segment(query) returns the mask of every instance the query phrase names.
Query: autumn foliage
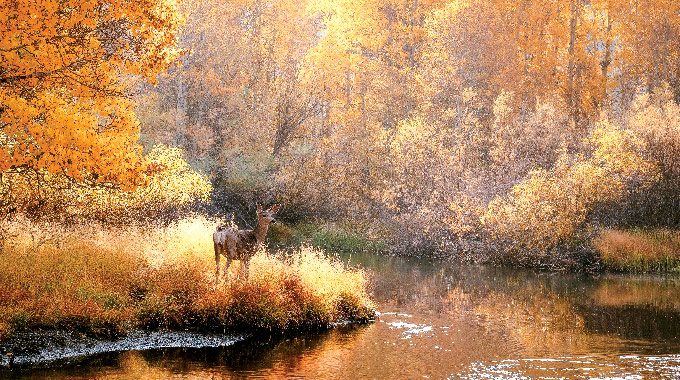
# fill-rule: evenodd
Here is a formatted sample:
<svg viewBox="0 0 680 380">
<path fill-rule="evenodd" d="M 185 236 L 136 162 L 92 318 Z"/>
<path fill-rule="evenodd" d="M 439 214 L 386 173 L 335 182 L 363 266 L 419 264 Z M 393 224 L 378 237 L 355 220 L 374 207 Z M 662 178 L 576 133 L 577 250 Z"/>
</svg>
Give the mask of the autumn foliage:
<svg viewBox="0 0 680 380">
<path fill-rule="evenodd" d="M 490 203 L 482 221 L 498 237 L 504 237 L 518 244 L 513 250 L 520 254 L 525 250 L 536 249 L 541 250 L 576 239 L 586 240 L 592 226 L 588 226 L 589 219 L 597 207 L 620 201 L 629 193 L 649 185 L 657 180 L 657 168 L 653 162 L 641 158 L 640 153 L 644 146 L 642 141 L 629 132 L 622 130 L 603 120 L 586 140 L 586 144 L 591 146 L 592 152 L 587 156 L 581 155 L 573 156 L 563 153 L 550 171 L 536 170 L 529 172 L 527 178 L 513 187 L 508 195 L 498 197 Z"/>
<path fill-rule="evenodd" d="M 177 2 L 152 0 L 140 2 L 22 1 L 2 4 L 0 20 L 0 156 L 1 210 L 46 216 L 86 208 L 97 220 L 120 219 L 116 210 L 133 209 L 147 215 L 207 197 L 213 183 L 211 212 L 244 211 L 256 200 L 286 203 L 282 217 L 291 222 L 327 222 L 349 225 L 371 237 L 387 235 L 393 249 L 405 252 L 437 251 L 468 260 L 508 261 L 538 265 L 558 259 L 566 263 L 599 262 L 591 238 L 604 228 L 679 226 L 678 187 L 680 68 L 680 5 L 669 0 L 547 1 L 491 1 L 367 0 L 361 2 L 316 0 L 263 2 L 254 0 Z M 154 149 L 159 144 L 173 148 Z"/>
<path fill-rule="evenodd" d="M 79 184 L 115 186 L 130 190 L 144 182 L 140 175 L 145 169 L 139 138 L 139 126 L 129 94 L 134 75 L 152 80 L 181 54 L 174 43 L 182 20 L 173 3 L 162 1 L 124 1 L 120 2 L 64 1 L 42 1 L 3 1 L 0 5 L 0 134 L 0 173 L 4 187 L 45 177 L 44 182 L 74 182 Z M 8 204 L 6 189 L 2 200 L 5 211 L 10 208 L 25 209 L 23 204 Z"/>
<path fill-rule="evenodd" d="M 147 170 L 137 176 L 145 183 L 131 191 L 109 186 L 92 186 L 74 182 L 73 178 L 64 175 L 52 174 L 40 171 L 29 175 L 10 171 L 3 174 L 3 180 L 0 184 L 0 194 L 6 202 L 0 210 L 10 214 L 19 206 L 23 214 L 34 219 L 44 219 L 63 222 L 86 222 L 92 220 L 118 225 L 138 222 L 163 221 L 168 222 L 181 215 L 197 202 L 208 200 L 212 188 L 208 179 L 203 175 L 190 168 L 180 149 L 164 147 L 159 145 L 139 159 Z"/>
</svg>

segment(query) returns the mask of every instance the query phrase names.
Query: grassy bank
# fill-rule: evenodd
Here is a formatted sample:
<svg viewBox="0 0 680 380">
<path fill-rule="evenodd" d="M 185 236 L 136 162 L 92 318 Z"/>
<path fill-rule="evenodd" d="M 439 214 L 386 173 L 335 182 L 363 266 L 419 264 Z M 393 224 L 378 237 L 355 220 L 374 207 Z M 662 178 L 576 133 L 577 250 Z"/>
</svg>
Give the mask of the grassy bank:
<svg viewBox="0 0 680 380">
<path fill-rule="evenodd" d="M 3 224 L 8 237 L 1 252 L 0 269 L 0 339 L 18 331 L 45 328 L 75 330 L 95 336 L 119 336 L 134 328 L 203 329 L 217 331 L 261 331 L 284 332 L 302 329 L 323 329 L 333 322 L 345 320 L 367 320 L 375 314 L 366 291 L 366 280 L 362 272 L 345 268 L 343 264 L 327 258 L 321 250 L 303 247 L 285 257 L 260 251 L 252 260 L 249 280 L 245 282 L 236 281 L 237 265 L 232 265 L 228 283 L 214 286 L 214 257 L 211 238 L 214 224 L 202 218 L 182 221 L 170 227 L 149 230 L 138 227 L 119 229 L 104 229 L 94 226 L 65 227 L 36 225 L 23 221 Z"/>
<path fill-rule="evenodd" d="M 593 242 L 595 248 L 599 254 L 607 270 L 623 272 L 680 272 L 680 231 L 662 229 L 640 230 L 608 230 L 601 233 Z"/>
</svg>

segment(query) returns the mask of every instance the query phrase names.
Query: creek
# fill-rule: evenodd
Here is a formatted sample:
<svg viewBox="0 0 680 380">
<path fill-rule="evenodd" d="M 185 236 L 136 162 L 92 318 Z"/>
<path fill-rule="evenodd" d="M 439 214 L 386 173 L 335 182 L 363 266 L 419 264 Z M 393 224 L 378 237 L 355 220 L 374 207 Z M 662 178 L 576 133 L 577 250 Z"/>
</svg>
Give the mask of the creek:
<svg viewBox="0 0 680 380">
<path fill-rule="evenodd" d="M 124 379 L 141 378 L 280 379 L 295 378 L 318 379 L 608 379 L 680 379 L 680 277 L 676 275 L 584 275 L 447 263 L 438 261 L 368 255 L 355 255 L 344 258 L 352 265 L 366 268 L 372 280 L 372 294 L 380 314 L 374 323 L 363 325 L 347 324 L 323 333 L 292 338 L 256 338 L 228 340 L 216 347 L 174 347 L 126 350 L 101 353 L 41 367 L 0 372 L 0 377 L 35 379 Z"/>
</svg>

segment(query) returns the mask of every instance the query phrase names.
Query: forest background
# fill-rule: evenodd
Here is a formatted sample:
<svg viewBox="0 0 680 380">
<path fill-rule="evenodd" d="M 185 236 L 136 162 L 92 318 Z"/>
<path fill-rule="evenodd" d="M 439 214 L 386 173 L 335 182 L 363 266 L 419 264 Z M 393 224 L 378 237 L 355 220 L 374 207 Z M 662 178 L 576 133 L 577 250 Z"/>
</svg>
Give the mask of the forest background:
<svg viewBox="0 0 680 380">
<path fill-rule="evenodd" d="M 665 263 L 677 263 L 680 171 L 680 4 L 671 0 L 484 0 L 310 0 L 269 2 L 258 0 L 172 2 L 168 0 L 120 1 L 17 0 L 0 2 L 0 214 L 9 218 L 20 215 L 33 219 L 71 223 L 94 220 L 107 224 L 166 222 L 192 211 L 212 215 L 236 212 L 236 223 L 246 229 L 256 201 L 284 203 L 280 218 L 288 224 L 273 232 L 284 241 L 301 222 L 334 225 L 384 243 L 395 252 L 431 252 L 468 260 L 575 269 L 598 268 L 622 246 L 650 248 L 634 239 L 654 237 Z"/>
</svg>

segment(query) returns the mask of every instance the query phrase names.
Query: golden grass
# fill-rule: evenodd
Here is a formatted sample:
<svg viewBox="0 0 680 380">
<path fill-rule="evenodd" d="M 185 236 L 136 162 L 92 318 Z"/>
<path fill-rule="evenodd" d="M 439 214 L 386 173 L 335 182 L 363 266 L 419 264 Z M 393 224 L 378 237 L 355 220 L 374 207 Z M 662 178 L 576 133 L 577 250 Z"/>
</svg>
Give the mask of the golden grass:
<svg viewBox="0 0 680 380">
<path fill-rule="evenodd" d="M 611 270 L 633 272 L 668 271 L 680 271 L 680 233 L 676 231 L 658 229 L 656 230 L 631 230 L 627 231 L 617 230 L 608 230 L 601 233 L 594 241 L 594 247 L 599 253 L 606 267 Z"/>
<path fill-rule="evenodd" d="M 329 259 L 320 251 L 304 247 L 286 257 L 261 251 L 252 259 L 249 281 L 236 281 L 237 261 L 232 266 L 228 282 L 214 286 L 214 258 L 211 236 L 215 224 L 205 218 L 197 217 L 168 227 L 149 230 L 139 227 L 104 229 L 99 226 L 64 227 L 56 225 L 36 225 L 24 220 L 4 223 L 3 228 L 10 233 L 0 254 L 0 338 L 20 330 L 40 328 L 60 328 L 74 330 L 98 336 L 114 336 L 123 334 L 131 328 L 197 328 L 213 330 L 263 330 L 282 332 L 299 329 L 321 329 L 336 321 L 347 320 L 367 320 L 374 315 L 373 307 L 366 291 L 367 282 L 363 272 L 345 268 L 342 263 Z"/>
</svg>

